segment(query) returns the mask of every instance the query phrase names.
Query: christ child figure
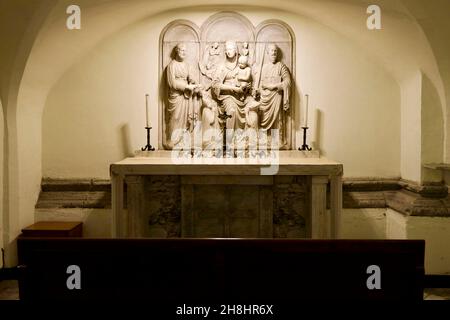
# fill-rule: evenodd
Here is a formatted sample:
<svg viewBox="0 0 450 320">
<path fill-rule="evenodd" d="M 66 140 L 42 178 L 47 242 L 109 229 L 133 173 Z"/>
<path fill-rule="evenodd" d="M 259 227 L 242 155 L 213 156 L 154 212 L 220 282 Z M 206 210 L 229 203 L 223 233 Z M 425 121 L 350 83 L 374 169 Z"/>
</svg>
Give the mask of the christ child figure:
<svg viewBox="0 0 450 320">
<path fill-rule="evenodd" d="M 241 88 L 243 92 L 243 94 L 240 100 L 244 100 L 246 95 L 250 88 L 251 76 L 251 69 L 248 65 L 248 56 L 240 56 L 238 60 L 238 64 L 239 68 L 236 78 L 237 81 L 236 86 Z"/>
</svg>

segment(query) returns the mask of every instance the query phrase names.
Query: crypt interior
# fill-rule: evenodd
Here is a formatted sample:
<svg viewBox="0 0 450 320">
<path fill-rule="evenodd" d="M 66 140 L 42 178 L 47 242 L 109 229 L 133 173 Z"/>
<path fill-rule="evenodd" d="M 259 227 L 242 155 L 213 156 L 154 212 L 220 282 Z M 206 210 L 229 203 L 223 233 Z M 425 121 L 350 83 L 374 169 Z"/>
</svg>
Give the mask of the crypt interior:
<svg viewBox="0 0 450 320">
<path fill-rule="evenodd" d="M 22 229 L 38 221 L 82 221 L 85 238 L 138 237 L 170 238 L 185 237 L 209 238 L 224 237 L 254 238 L 425 239 L 425 274 L 450 274 L 450 81 L 449 2 L 445 0 L 372 0 L 299 1 L 239 0 L 151 0 L 79 0 L 80 30 L 67 27 L 71 0 L 9 0 L 0 2 L 0 185 L 0 245 L 5 251 L 5 268 L 17 265 L 17 239 Z M 194 126 L 237 126 L 242 120 L 246 127 L 273 128 L 279 125 L 281 139 L 279 172 L 256 174 L 246 160 L 235 161 L 230 169 L 224 165 L 215 171 L 206 164 L 178 166 L 173 163 L 174 128 L 190 126 Z M 270 48 L 278 50 L 274 59 L 282 71 L 276 76 L 282 85 L 269 97 L 262 92 L 258 103 L 245 89 L 242 97 L 230 99 L 220 75 L 228 60 L 245 56 L 248 70 L 256 74 L 253 80 L 259 83 L 270 65 Z M 196 79 L 189 97 L 178 94 L 175 84 L 186 61 L 190 68 L 188 79 Z M 381 9 L 381 29 L 368 28 L 368 5 L 378 5 Z M 156 151 L 140 151 L 146 142 L 146 127 L 152 127 L 149 138 Z M 303 127 L 308 127 L 307 142 L 312 151 L 298 151 L 303 142 Z M 194 108 L 191 114 L 184 114 L 184 124 L 174 114 L 183 108 Z M 225 109 L 233 115 L 230 119 L 220 120 Z M 316 214 L 331 216 L 329 220 L 311 218 Z M 148 169 L 135 169 L 140 163 L 149 165 Z M 270 113 L 275 104 L 280 115 Z M 211 142 L 202 136 L 201 146 Z M 236 50 L 236 56 L 228 55 L 228 50 Z M 185 62 L 175 56 L 186 55 Z"/>
</svg>

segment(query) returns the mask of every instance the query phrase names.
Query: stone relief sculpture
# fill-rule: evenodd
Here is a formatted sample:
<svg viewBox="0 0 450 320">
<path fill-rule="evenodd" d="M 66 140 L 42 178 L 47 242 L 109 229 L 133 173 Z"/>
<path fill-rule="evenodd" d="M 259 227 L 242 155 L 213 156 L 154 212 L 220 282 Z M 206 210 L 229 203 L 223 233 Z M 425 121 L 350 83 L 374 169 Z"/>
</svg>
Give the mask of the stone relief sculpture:
<svg viewBox="0 0 450 320">
<path fill-rule="evenodd" d="M 243 71 L 238 63 L 237 44 L 233 41 L 227 41 L 225 44 L 225 52 L 226 58 L 223 64 L 218 67 L 215 74 L 212 85 L 212 94 L 220 107 L 220 112 L 225 112 L 230 116 L 226 121 L 226 128 L 233 131 L 231 141 L 234 146 L 242 142 L 236 140 L 236 134 L 239 129 L 243 130 L 247 129 L 246 113 L 253 112 L 253 117 L 257 117 L 256 111 L 258 103 L 253 96 L 249 94 L 251 88 L 250 75 L 244 83 L 244 87 L 238 78 L 242 72 L 247 73 L 245 65 Z"/>
<path fill-rule="evenodd" d="M 220 63 L 221 55 L 221 50 L 220 50 L 218 42 L 215 42 L 208 47 L 206 47 L 205 53 L 203 57 L 203 61 L 199 61 L 198 65 L 202 75 L 206 77 L 207 79 L 212 80 L 217 67 Z M 209 86 L 208 88 L 205 89 L 209 89 Z"/>
<path fill-rule="evenodd" d="M 183 133 L 188 130 L 193 131 L 194 122 L 198 117 L 201 85 L 197 84 L 192 76 L 191 66 L 185 61 L 186 53 L 186 46 L 180 43 L 175 46 L 173 57 L 167 67 L 167 84 L 168 88 L 167 107 L 166 111 L 168 115 L 167 124 L 167 133 L 169 137 L 168 144 L 172 148 L 182 142 L 183 138 Z"/>
<path fill-rule="evenodd" d="M 207 149 L 221 149 L 223 130 L 225 126 L 232 149 L 247 148 L 249 144 L 258 144 L 258 140 L 248 143 L 249 135 L 241 133 L 250 130 L 267 133 L 269 139 L 279 138 L 275 148 L 290 149 L 292 145 L 292 107 L 293 101 L 292 88 L 293 80 L 291 71 L 294 59 L 292 55 L 294 43 L 292 32 L 283 22 L 272 20 L 263 23 L 255 29 L 245 17 L 233 12 L 224 12 L 211 16 L 200 29 L 186 20 L 174 21 L 161 34 L 161 68 L 163 90 L 161 98 L 162 128 L 160 143 L 165 149 L 178 148 L 186 140 L 201 140 L 197 145 Z M 276 134 L 272 137 L 272 130 L 276 130 Z M 171 51 L 173 56 L 168 56 Z"/>
<path fill-rule="evenodd" d="M 236 78 L 237 80 L 236 86 L 241 88 L 243 92 L 243 96 L 240 100 L 244 100 L 244 97 L 248 94 L 251 84 L 252 73 L 251 69 L 248 64 L 248 56 L 239 56 L 238 62 L 239 70 Z"/>
<path fill-rule="evenodd" d="M 241 55 L 244 56 L 249 56 L 249 46 L 247 42 L 244 42 L 242 46 L 242 51 Z"/>
<path fill-rule="evenodd" d="M 260 81 L 258 88 L 261 97 L 260 102 L 260 119 L 259 124 L 261 129 L 267 131 L 269 138 L 271 129 L 278 129 L 282 132 L 283 127 L 285 124 L 283 117 L 283 111 L 288 111 L 290 106 L 291 76 L 289 70 L 285 64 L 279 60 L 279 48 L 274 44 L 269 44 L 267 48 L 268 61 L 262 64 L 261 73 L 258 77 Z M 280 142 L 283 146 L 286 142 L 282 140 L 287 137 L 281 134 L 280 138 Z"/>
</svg>

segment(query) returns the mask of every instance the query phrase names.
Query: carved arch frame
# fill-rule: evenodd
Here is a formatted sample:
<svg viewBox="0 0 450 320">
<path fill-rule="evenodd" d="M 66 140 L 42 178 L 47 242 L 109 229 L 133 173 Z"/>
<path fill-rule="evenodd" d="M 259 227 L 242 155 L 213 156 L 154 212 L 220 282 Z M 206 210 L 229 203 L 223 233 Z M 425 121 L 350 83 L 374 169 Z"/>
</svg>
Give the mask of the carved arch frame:
<svg viewBox="0 0 450 320">
<path fill-rule="evenodd" d="M 167 102 L 167 89 L 164 84 L 166 80 L 165 75 L 165 69 L 168 63 L 168 54 L 170 55 L 174 47 L 179 41 L 171 40 L 167 41 L 165 40 L 168 33 L 179 27 L 191 33 L 194 37 L 194 43 L 196 43 L 198 48 L 198 55 L 194 58 L 198 61 L 200 57 L 200 49 L 199 47 L 200 41 L 199 37 L 200 31 L 196 24 L 186 19 L 178 19 L 171 22 L 164 27 L 160 34 L 159 41 L 159 66 L 160 64 L 158 79 L 159 86 L 158 91 L 159 96 L 158 117 L 158 149 L 168 149 L 165 142 L 166 130 L 166 117 L 165 106 Z M 169 45 L 166 45 L 168 41 Z"/>
<path fill-rule="evenodd" d="M 280 20 L 276 19 L 269 19 L 261 22 L 256 28 L 255 35 L 257 43 L 264 42 L 258 40 L 260 35 L 264 29 L 273 26 L 279 27 L 285 30 L 290 39 L 288 49 L 290 60 L 289 62 L 283 61 L 287 66 L 291 74 L 292 88 L 291 97 L 290 112 L 286 116 L 286 120 L 287 128 L 286 137 L 288 138 L 287 145 L 288 150 L 295 148 L 296 143 L 295 126 L 295 122 L 296 112 L 298 108 L 299 102 L 297 101 L 296 86 L 296 41 L 295 34 L 292 28 L 286 23 Z M 274 41 L 270 41 L 270 43 L 275 43 L 282 51 L 287 49 L 280 45 L 280 41 Z"/>
</svg>

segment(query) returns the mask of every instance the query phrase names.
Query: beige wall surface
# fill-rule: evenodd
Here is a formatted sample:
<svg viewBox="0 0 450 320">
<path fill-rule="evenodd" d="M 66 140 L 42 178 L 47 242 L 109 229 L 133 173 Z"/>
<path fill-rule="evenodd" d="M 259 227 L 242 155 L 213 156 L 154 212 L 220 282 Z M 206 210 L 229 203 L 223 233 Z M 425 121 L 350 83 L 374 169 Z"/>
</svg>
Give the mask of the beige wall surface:
<svg viewBox="0 0 450 320">
<path fill-rule="evenodd" d="M 386 239 L 386 208 L 360 208 L 358 209 L 343 209 L 341 224 L 341 233 L 340 238 L 345 239 Z"/>
<path fill-rule="evenodd" d="M 190 9 L 157 15 L 127 27 L 103 40 L 72 66 L 53 87 L 48 96 L 43 115 L 43 176 L 57 178 L 91 177 L 109 178 L 109 164 L 126 157 L 145 144 L 145 92 L 150 94 L 153 145 L 157 145 L 158 120 L 158 46 L 160 32 L 166 24 L 176 19 L 189 19 L 199 25 L 216 11 Z M 400 176 L 400 91 L 396 81 L 360 47 L 345 37 L 326 27 L 305 17 L 282 12 L 261 9 L 240 11 L 256 25 L 266 19 L 277 18 L 283 20 L 293 28 L 296 38 L 296 96 L 310 94 L 310 142 L 321 150 L 325 156 L 344 163 L 346 176 Z M 297 130 L 299 126 L 300 103 L 295 106 L 297 117 Z M 297 145 L 302 137 L 297 134 Z"/>
<path fill-rule="evenodd" d="M 421 179 L 421 122 L 421 103 L 422 73 L 418 71 L 409 78 L 404 80 L 401 85 L 401 114 L 402 114 L 400 126 L 401 130 L 401 178 L 413 181 L 420 181 Z"/>
<path fill-rule="evenodd" d="M 450 243 L 450 217 L 425 217 L 405 216 L 391 209 L 387 209 L 386 216 L 386 235 L 388 239 L 425 239 L 425 272 L 428 274 L 450 274 L 450 251 L 447 244 Z"/>
<path fill-rule="evenodd" d="M 422 93 L 421 128 L 422 132 L 421 139 L 421 160 L 422 164 L 433 163 L 444 163 L 444 148 L 445 124 L 443 111 L 438 102 L 439 98 L 436 91 L 430 80 L 426 76 L 422 76 Z M 439 170 L 433 170 L 422 167 L 422 181 L 431 182 L 429 181 L 440 182 L 444 180 L 443 173 Z"/>
</svg>

